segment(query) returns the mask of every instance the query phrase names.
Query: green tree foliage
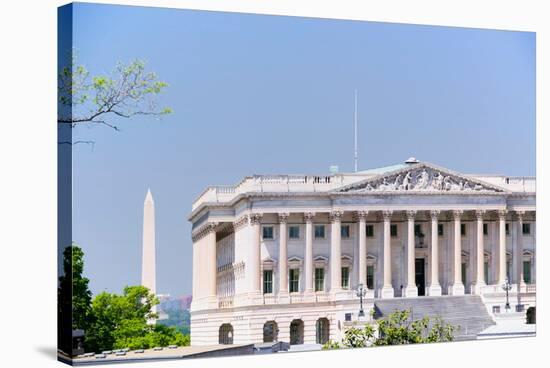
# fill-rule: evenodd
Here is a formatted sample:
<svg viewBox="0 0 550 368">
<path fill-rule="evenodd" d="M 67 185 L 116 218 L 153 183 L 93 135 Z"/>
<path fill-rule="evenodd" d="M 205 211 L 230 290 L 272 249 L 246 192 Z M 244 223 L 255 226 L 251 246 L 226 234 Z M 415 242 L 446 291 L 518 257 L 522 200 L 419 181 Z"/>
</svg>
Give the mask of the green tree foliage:
<svg viewBox="0 0 550 368">
<path fill-rule="evenodd" d="M 87 330 L 89 327 L 91 316 L 91 305 L 92 295 L 89 289 L 89 279 L 83 276 L 84 262 L 84 251 L 74 243 L 72 245 L 65 248 L 63 252 L 63 275 L 59 276 L 58 293 L 58 321 L 59 337 L 58 342 L 61 349 L 67 353 L 70 353 L 71 345 L 72 330 L 80 329 Z"/>
<path fill-rule="evenodd" d="M 84 254 L 81 248 L 74 244 L 65 248 L 63 254 L 63 267 L 64 273 L 59 279 L 58 297 L 61 304 L 70 303 L 72 312 L 72 329 L 86 329 L 91 310 L 90 306 L 92 297 L 91 291 L 89 289 L 89 279 L 83 276 L 84 260 Z"/>
<path fill-rule="evenodd" d="M 61 348 L 70 355 L 72 329 L 85 329 L 85 348 L 89 353 L 128 347 L 134 349 L 173 345 L 184 346 L 190 343 L 189 335 L 184 335 L 174 327 L 153 324 L 149 322 L 158 317 L 152 308 L 160 302 L 145 286 L 128 286 L 124 288 L 122 295 L 104 292 L 97 295 L 92 299 L 92 295 L 88 287 L 89 280 L 83 276 L 84 266 L 84 251 L 74 244 L 65 249 L 63 263 L 64 275 L 59 278 L 59 297 L 60 327 L 59 331 Z"/>
<path fill-rule="evenodd" d="M 128 286 L 124 290 L 122 295 L 104 292 L 100 293 L 93 299 L 92 306 L 93 322 L 86 334 L 85 347 L 87 351 L 99 351 L 123 348 L 129 348 L 134 349 L 141 348 L 145 349 L 160 346 L 176 345 L 181 346 L 189 345 L 189 336 L 184 335 L 174 327 L 152 324 L 148 322 L 158 317 L 156 313 L 152 312 L 154 306 L 158 304 L 158 300 L 145 286 Z"/>
<path fill-rule="evenodd" d="M 330 341 L 322 347 L 327 350 L 332 349 L 391 345 L 409 344 L 453 341 L 454 337 L 455 326 L 443 322 L 439 317 L 432 319 L 425 317 L 419 320 L 410 320 L 410 311 L 406 310 L 394 312 L 387 317 L 376 322 L 376 329 L 371 325 L 367 325 L 362 329 L 351 327 L 344 332 L 344 336 L 341 342 Z"/>
<path fill-rule="evenodd" d="M 58 97 L 60 106 L 58 120 L 59 124 L 68 124 L 72 127 L 79 125 L 102 125 L 119 130 L 116 124 L 112 121 L 113 117 L 129 118 L 138 115 L 146 115 L 159 116 L 171 113 L 171 109 L 167 107 L 161 108 L 157 106 L 157 96 L 169 85 L 165 82 L 159 81 L 155 73 L 146 71 L 145 63 L 140 60 L 134 60 L 128 63 L 118 63 L 111 74 L 91 76 L 85 65 L 78 64 L 76 56 L 72 56 L 72 64 L 63 68 L 60 72 L 58 78 Z"/>
</svg>

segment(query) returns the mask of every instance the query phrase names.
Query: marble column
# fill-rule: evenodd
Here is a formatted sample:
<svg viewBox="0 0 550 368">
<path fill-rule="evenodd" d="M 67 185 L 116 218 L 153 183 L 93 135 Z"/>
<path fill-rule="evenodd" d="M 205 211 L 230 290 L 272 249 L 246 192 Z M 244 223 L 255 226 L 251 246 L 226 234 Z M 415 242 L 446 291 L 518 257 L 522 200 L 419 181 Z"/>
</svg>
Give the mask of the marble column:
<svg viewBox="0 0 550 368">
<path fill-rule="evenodd" d="M 427 289 L 427 296 L 441 296 L 442 290 L 439 281 L 439 243 L 438 222 L 439 210 L 430 210 L 431 224 L 431 233 L 430 256 L 430 274 L 429 285 Z"/>
<path fill-rule="evenodd" d="M 207 292 L 207 296 L 214 299 L 217 295 L 217 267 L 216 244 L 216 233 L 215 228 L 217 225 L 217 223 L 212 223 L 207 226 L 209 227 L 206 237 L 205 235 L 206 249 L 207 258 L 204 261 L 208 268 L 208 277 Z"/>
<path fill-rule="evenodd" d="M 287 225 L 288 213 L 281 213 L 278 215 L 279 225 L 279 297 L 286 297 L 288 294 L 288 272 L 287 267 L 288 254 L 287 245 Z"/>
<path fill-rule="evenodd" d="M 394 290 L 392 285 L 391 256 L 391 241 L 390 226 L 392 211 L 382 211 L 383 223 L 383 286 L 380 293 L 380 298 L 394 298 Z"/>
<path fill-rule="evenodd" d="M 498 210 L 499 228 L 499 236 L 498 259 L 498 274 L 497 285 L 501 285 L 504 284 L 507 276 L 506 273 L 506 233 L 505 229 L 506 221 L 506 210 Z"/>
<path fill-rule="evenodd" d="M 407 272 L 406 285 L 403 291 L 405 297 L 418 297 L 418 290 L 415 281 L 415 248 L 414 219 L 417 211 L 408 210 L 410 211 L 406 211 L 407 223 L 407 250 L 406 254 L 407 266 Z"/>
<path fill-rule="evenodd" d="M 315 213 L 309 212 L 304 214 L 304 220 L 306 225 L 305 236 L 305 244 L 306 242 L 305 251 L 305 292 L 309 294 L 313 293 L 313 235 L 314 237 L 313 228 L 313 220 Z"/>
<path fill-rule="evenodd" d="M 483 222 L 484 210 L 475 210 L 477 228 L 476 231 L 477 238 L 476 245 L 476 256 L 475 258 L 476 262 L 475 267 L 476 271 L 475 284 L 472 291 L 476 294 L 481 294 L 483 288 L 486 284 L 484 278 L 484 245 Z"/>
<path fill-rule="evenodd" d="M 331 281 L 331 292 L 337 292 L 341 290 L 341 219 L 344 212 L 338 211 L 334 211 L 330 213 L 331 229 L 331 254 L 330 259 Z"/>
<path fill-rule="evenodd" d="M 461 210 L 454 210 L 453 213 L 454 236 L 453 249 L 453 271 L 452 284 L 450 285 L 448 295 L 464 295 L 464 286 L 462 282 L 461 253 L 461 218 L 463 211 Z"/>
<path fill-rule="evenodd" d="M 523 264 L 523 221 L 524 211 L 516 211 L 517 220 L 516 223 L 517 230 L 516 253 L 516 270 L 517 278 L 516 282 L 518 285 L 518 291 L 524 283 Z"/>
<path fill-rule="evenodd" d="M 358 226 L 359 228 L 357 233 L 359 238 L 359 263 L 359 283 L 363 285 L 365 289 L 367 286 L 367 268 L 366 264 L 367 258 L 366 230 L 366 218 L 369 211 L 359 211 L 355 214 L 358 220 Z"/>
<path fill-rule="evenodd" d="M 249 263 L 250 271 L 249 275 L 250 279 L 250 293 L 257 294 L 261 295 L 261 287 L 260 283 L 261 277 L 260 273 L 261 267 L 261 241 L 260 243 L 261 235 L 261 222 L 262 214 L 250 214 L 251 237 L 250 264 Z"/>
</svg>

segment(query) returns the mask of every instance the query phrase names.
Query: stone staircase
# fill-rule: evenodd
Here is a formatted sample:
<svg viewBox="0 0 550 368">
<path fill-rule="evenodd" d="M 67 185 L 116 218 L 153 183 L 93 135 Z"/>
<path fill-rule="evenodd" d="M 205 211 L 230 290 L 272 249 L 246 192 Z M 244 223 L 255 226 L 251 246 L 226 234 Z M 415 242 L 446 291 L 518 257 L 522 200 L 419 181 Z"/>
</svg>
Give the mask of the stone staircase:
<svg viewBox="0 0 550 368">
<path fill-rule="evenodd" d="M 383 299 L 375 300 L 374 305 L 375 313 L 373 318 L 377 319 L 385 317 L 396 310 L 410 310 L 412 319 L 417 320 L 427 316 L 431 318 L 441 317 L 444 322 L 460 327 L 455 333 L 455 340 L 467 340 L 476 339 L 478 333 L 490 326 L 495 324 L 480 297 L 476 295 L 465 295 L 463 296 L 451 296 L 429 297 L 405 298 Z"/>
</svg>

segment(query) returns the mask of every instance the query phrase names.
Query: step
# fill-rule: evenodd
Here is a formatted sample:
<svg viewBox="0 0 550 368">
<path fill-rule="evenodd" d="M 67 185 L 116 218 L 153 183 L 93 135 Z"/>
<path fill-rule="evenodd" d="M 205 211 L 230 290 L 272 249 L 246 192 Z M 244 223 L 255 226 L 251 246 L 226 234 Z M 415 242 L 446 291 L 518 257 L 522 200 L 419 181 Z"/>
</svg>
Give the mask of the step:
<svg viewBox="0 0 550 368">
<path fill-rule="evenodd" d="M 414 298 L 397 298 L 391 299 L 375 300 L 374 304 L 375 308 L 375 319 L 383 318 L 396 310 L 411 310 L 411 320 L 416 320 L 421 319 L 426 316 L 433 318 L 440 317 L 444 322 L 461 327 L 456 333 L 455 339 L 459 340 L 472 339 L 476 337 L 477 333 L 481 331 L 494 323 L 480 297 L 473 295 L 467 295 L 463 296 L 418 297 Z"/>
</svg>

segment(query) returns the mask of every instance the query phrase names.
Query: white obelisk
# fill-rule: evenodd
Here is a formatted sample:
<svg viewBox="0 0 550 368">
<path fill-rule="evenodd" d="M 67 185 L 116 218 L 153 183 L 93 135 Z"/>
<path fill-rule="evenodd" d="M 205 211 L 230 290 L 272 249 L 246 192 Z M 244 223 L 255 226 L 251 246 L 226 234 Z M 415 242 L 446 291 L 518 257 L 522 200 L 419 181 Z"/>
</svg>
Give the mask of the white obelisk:
<svg viewBox="0 0 550 368">
<path fill-rule="evenodd" d="M 152 294 L 156 294 L 156 262 L 155 229 L 155 211 L 153 198 L 149 189 L 144 200 L 143 230 L 142 257 L 142 285 L 148 288 Z"/>
</svg>

